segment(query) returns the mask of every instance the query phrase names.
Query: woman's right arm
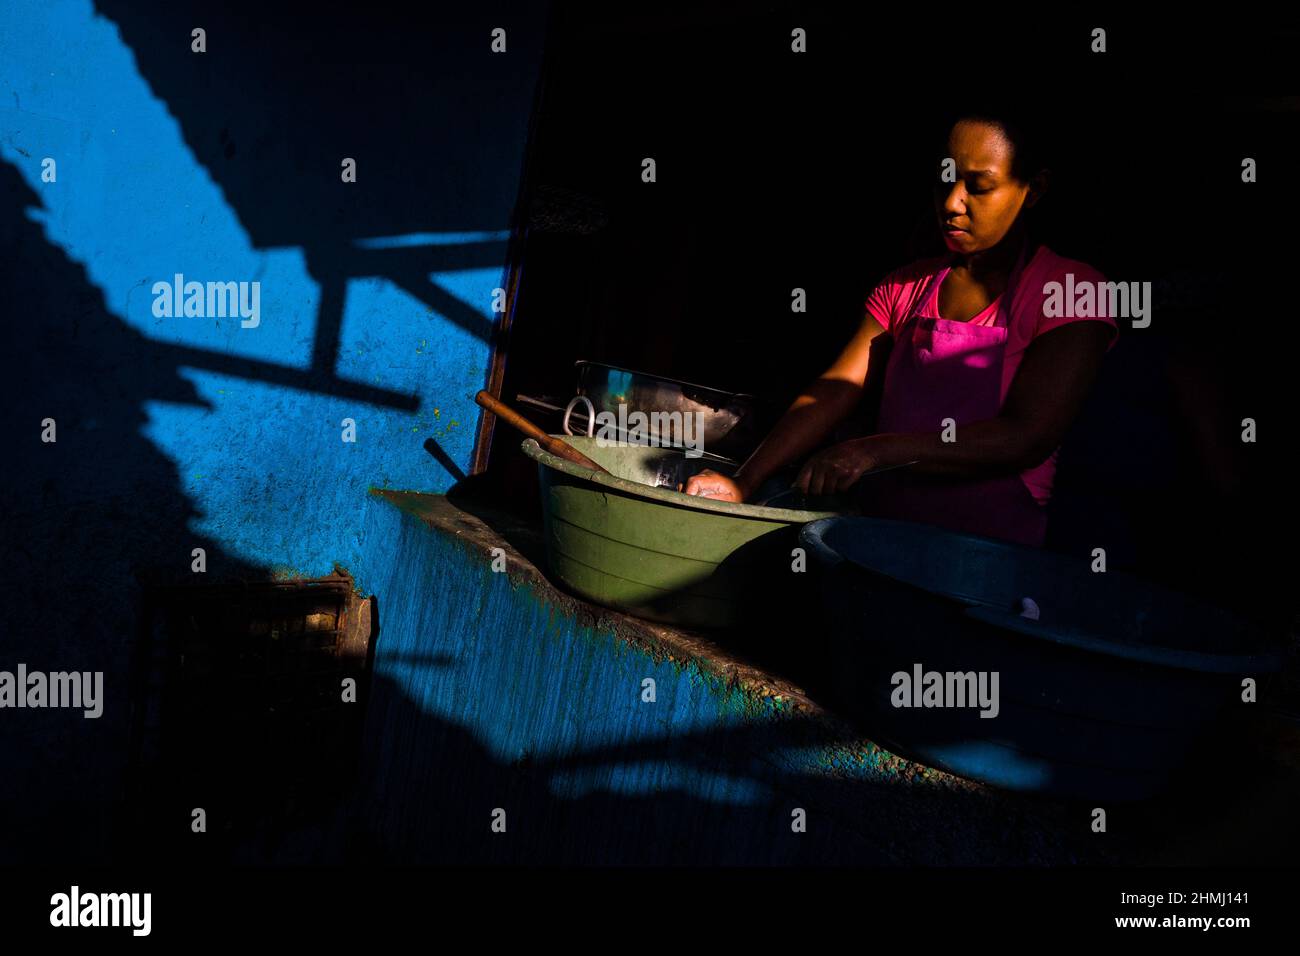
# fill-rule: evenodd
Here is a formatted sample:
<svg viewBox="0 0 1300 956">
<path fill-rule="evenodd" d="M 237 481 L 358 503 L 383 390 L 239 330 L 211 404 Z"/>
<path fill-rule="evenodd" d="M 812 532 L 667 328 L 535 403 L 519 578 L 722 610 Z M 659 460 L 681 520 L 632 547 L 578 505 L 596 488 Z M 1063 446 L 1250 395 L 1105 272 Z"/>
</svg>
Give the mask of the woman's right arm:
<svg viewBox="0 0 1300 956">
<path fill-rule="evenodd" d="M 784 466 L 800 459 L 823 442 L 836 426 L 850 414 L 861 400 L 869 363 L 872 341 L 885 331 L 876 319 L 868 314 L 856 333 L 830 368 L 801 392 L 773 429 L 732 478 L 705 470 L 689 480 L 684 490 L 688 494 L 733 501 L 748 500 L 769 476 Z"/>
</svg>

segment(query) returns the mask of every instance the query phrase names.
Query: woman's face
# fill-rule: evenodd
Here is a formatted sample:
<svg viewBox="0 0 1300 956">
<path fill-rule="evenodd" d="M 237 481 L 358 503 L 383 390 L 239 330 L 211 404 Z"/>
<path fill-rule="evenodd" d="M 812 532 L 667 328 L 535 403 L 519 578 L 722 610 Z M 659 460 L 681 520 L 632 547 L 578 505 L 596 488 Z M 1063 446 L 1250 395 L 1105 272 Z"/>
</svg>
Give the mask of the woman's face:
<svg viewBox="0 0 1300 956">
<path fill-rule="evenodd" d="M 998 244 L 1011 229 L 1022 209 L 1032 205 L 1039 199 L 1041 183 L 1034 187 L 1012 175 L 1013 147 L 999 128 L 983 122 L 962 120 L 953 127 L 948 142 L 948 154 L 955 162 L 956 182 L 950 183 L 939 180 L 935 188 L 936 206 L 940 228 L 946 245 L 952 251 L 968 254 L 987 250 Z"/>
</svg>

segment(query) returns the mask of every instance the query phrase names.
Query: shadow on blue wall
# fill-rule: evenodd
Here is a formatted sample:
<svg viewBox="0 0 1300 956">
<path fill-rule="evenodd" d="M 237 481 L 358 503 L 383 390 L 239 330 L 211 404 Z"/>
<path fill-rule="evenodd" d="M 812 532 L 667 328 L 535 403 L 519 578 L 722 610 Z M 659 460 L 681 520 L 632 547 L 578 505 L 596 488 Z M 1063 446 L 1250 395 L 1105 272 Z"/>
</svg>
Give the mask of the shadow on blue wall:
<svg viewBox="0 0 1300 956">
<path fill-rule="evenodd" d="M 452 865 L 954 865 L 958 866 L 1116 864 L 1158 859 L 1203 864 L 1284 864 L 1300 836 L 1300 828 L 1286 808 L 1289 780 L 1274 767 L 1252 766 L 1239 778 L 1187 769 L 1164 799 L 1127 806 L 1109 840 L 1100 843 L 1087 825 L 1093 803 L 1045 800 L 983 790 L 914 785 L 903 779 L 866 781 L 852 771 L 806 773 L 770 761 L 770 756 L 801 748 L 853 747 L 858 739 L 819 721 L 803 719 L 741 723 L 589 748 L 554 759 L 527 753 L 505 761 L 469 728 L 430 714 L 391 680 L 379 675 L 372 690 L 372 724 L 387 728 L 383 744 L 367 750 L 357 785 L 342 802 L 301 806 L 250 840 L 215 840 L 202 851 L 209 862 Z M 1207 800 L 1221 808 L 1225 825 L 1203 833 L 1197 829 Z M 643 781 L 670 766 L 682 787 L 646 789 Z M 443 656 L 408 664 L 432 671 L 457 666 Z M 798 834 L 791 827 L 795 808 L 806 810 L 807 830 Z M 194 843 L 180 838 L 181 862 L 196 862 Z M 491 824 L 494 810 L 505 810 L 506 833 L 494 833 Z M 1222 734 L 1212 746 L 1232 746 Z"/>
<path fill-rule="evenodd" d="M 41 853 L 81 854 L 103 836 L 101 814 L 118 794 L 127 720 L 126 685 L 140 573 L 168 564 L 189 574 L 192 548 L 205 548 L 208 574 L 229 578 L 259 577 L 263 571 L 225 553 L 220 544 L 189 528 L 200 513 L 182 491 L 176 464 L 142 434 L 145 402 L 158 400 L 202 407 L 203 401 L 181 375 L 173 352 L 125 325 L 105 308 L 102 292 L 88 281 L 83 268 L 47 241 L 27 212 L 42 205 L 13 167 L 0 162 L 0 245 L 11 251 L 0 289 L 8 319 L 3 323 L 4 353 L 12 358 L 6 380 L 13 435 L 22 436 L 11 464 L 2 471 L 4 541 L 0 553 L 11 587 L 5 603 L 5 667 L 23 661 L 33 670 L 104 671 L 104 714 L 96 720 L 54 710 L 28 710 L 2 724 L 6 773 L 0 774 L 0 802 L 11 806 L 5 817 L 25 824 L 10 829 L 5 848 L 24 858 L 24 841 L 32 840 Z M 54 418 L 57 441 L 45 444 L 33 424 Z M 22 814 L 10 815 L 15 800 Z"/>
<path fill-rule="evenodd" d="M 536 82 L 546 8 L 517 3 L 460 13 L 441 10 L 424 22 L 374 7 L 330 12 L 305 4 L 278 5 L 249 20 L 213 4 L 176 4 L 144 14 L 129 4 L 20 0 L 4 17 L 28 33 L 28 42 L 0 55 L 0 152 L 42 199 L 44 239 L 85 268 L 85 281 L 103 292 L 103 308 L 154 342 L 153 352 L 191 382 L 192 404 L 149 398 L 141 426 L 160 451 L 176 463 L 183 487 L 203 514 L 203 529 L 251 563 L 317 574 L 356 560 L 355 524 L 368 485 L 441 491 L 463 476 L 472 450 L 477 390 L 486 373 Z M 189 281 L 261 283 L 260 325 L 223 315 L 159 314 L 156 284 L 180 274 Z M 489 52 L 489 29 L 509 27 L 509 55 Z M 190 33 L 197 26 L 207 30 L 207 52 L 192 52 Z M 343 159 L 357 162 L 357 182 L 342 182 Z M 356 442 L 339 443 L 346 419 L 356 421 Z M 58 181 L 44 181 L 45 163 L 58 159 Z M 44 305 L 14 298 L 13 308 L 34 313 Z M 82 374 L 69 354 L 63 374 Z"/>
<path fill-rule="evenodd" d="M 383 739 L 367 749 L 356 784 L 343 796 L 327 793 L 287 805 L 253 779 L 244 782 L 244 801 L 261 805 L 256 827 L 226 827 L 226 806 L 209 806 L 208 833 L 199 839 L 188 833 L 188 818 L 162 799 L 138 803 L 121 856 L 175 865 L 268 864 L 545 864 L 550 865 L 633 864 L 820 865 L 922 863 L 977 864 L 1076 861 L 1084 841 L 1069 839 L 1066 808 L 990 799 L 977 791 L 911 787 L 902 780 L 870 784 L 849 775 L 795 773 L 757 756 L 792 747 L 819 747 L 849 742 L 818 721 L 802 720 L 734 724 L 587 749 L 555 759 L 526 753 L 505 761 L 470 729 L 430 713 L 393 681 L 378 674 L 373 684 L 371 723 L 384 729 Z M 681 786 L 645 789 L 649 769 L 669 767 Z M 454 668 L 457 662 L 443 657 L 406 663 L 424 670 Z M 791 825 L 796 807 L 807 812 L 807 832 L 795 832 Z M 504 811 L 505 833 L 492 832 L 496 810 Z M 1043 813 L 1058 820 L 1056 828 L 1043 827 Z"/>
<path fill-rule="evenodd" d="M 2 473 L 4 538 L 0 554 L 12 582 L 5 610 L 2 667 L 104 672 L 104 716 L 90 721 L 67 711 L 26 709 L 0 727 L 0 818 L 10 822 L 2 857 L 104 860 L 123 795 L 132 653 L 142 584 L 190 580 L 193 549 L 204 549 L 208 581 L 266 579 L 285 567 L 320 573 L 365 553 L 354 526 L 369 482 L 436 489 L 461 478 L 494 319 L 480 292 L 499 283 L 540 47 L 543 8 L 505 5 L 420 27 L 403 14 L 305 4 L 260 9 L 253 21 L 213 4 L 170 4 L 145 12 L 128 3 L 61 3 L 6 12 L 8 33 L 30 26 L 28 51 L 6 50 L 4 160 L 0 162 L 0 300 L 5 307 L 6 408 L 17 451 Z M 279 315 L 264 318 L 260 343 L 195 320 L 154 329 L 147 292 L 163 261 L 208 262 L 218 271 L 195 279 L 257 278 L 247 249 L 300 251 L 306 276 L 281 272 Z M 369 411 L 359 455 L 338 451 L 338 416 Z M 177 123 L 189 155 L 175 149 L 167 122 L 126 67 L 116 29 L 140 75 Z M 487 26 L 497 17 L 510 26 L 514 55 L 487 63 Z M 444 427 L 459 409 L 465 423 L 458 434 L 427 437 L 437 415 L 430 398 L 441 401 Z M 59 157 L 59 182 L 41 188 L 39 148 Z M 364 190 L 340 185 L 340 159 L 356 155 Z M 220 398 L 207 373 L 248 386 L 242 399 Z M 400 290 L 422 307 L 395 314 L 384 287 Z M 208 30 L 209 53 L 190 52 L 192 27 Z M 155 215 L 193 202 L 207 217 Z M 412 356 L 393 331 L 432 343 Z M 345 306 L 352 324 L 351 366 L 344 368 Z M 58 441 L 42 442 L 40 422 L 53 418 Z M 329 442 L 303 431 L 323 418 Z M 492 85 L 472 84 L 473 69 L 492 73 Z M 230 465 L 223 475 L 203 475 L 215 461 Z M 227 210 L 204 193 L 215 182 Z M 257 475 L 271 475 L 269 488 L 249 487 Z M 279 430 L 257 430 L 266 417 L 281 422 Z M 224 444 L 242 432 L 247 445 Z"/>
<path fill-rule="evenodd" d="M 216 182 L 256 248 L 302 247 L 310 273 L 322 289 L 311 368 L 324 374 L 333 371 L 343 314 L 344 287 L 349 279 L 378 276 L 388 280 L 448 320 L 482 340 L 491 337 L 492 320 L 428 279 L 430 273 L 501 267 L 507 254 L 505 238 L 477 232 L 457 242 L 454 235 L 508 220 L 517 190 L 519 171 L 477 153 L 491 146 L 500 115 L 460 98 L 457 87 L 483 74 L 489 24 L 513 25 L 526 4 L 495 3 L 490 11 L 439 8 L 436 23 L 422 24 L 378 5 L 333 7 L 293 2 L 260 11 L 255 25 L 219 5 L 178 3 L 147 10 L 120 0 L 97 0 L 97 9 L 116 23 L 135 56 L 140 73 L 178 121 L 186 144 Z M 515 54 L 493 63 L 493 94 L 532 87 L 540 33 L 515 31 L 508 36 Z M 356 157 L 364 189 L 339 188 L 341 158 Z M 449 139 L 449 131 L 465 131 L 466 108 L 483 108 L 475 138 Z M 196 25 L 208 30 L 209 52 L 197 58 L 185 39 Z M 498 132 L 514 135 L 520 115 Z M 536 7 L 526 21 L 537 23 Z"/>
</svg>

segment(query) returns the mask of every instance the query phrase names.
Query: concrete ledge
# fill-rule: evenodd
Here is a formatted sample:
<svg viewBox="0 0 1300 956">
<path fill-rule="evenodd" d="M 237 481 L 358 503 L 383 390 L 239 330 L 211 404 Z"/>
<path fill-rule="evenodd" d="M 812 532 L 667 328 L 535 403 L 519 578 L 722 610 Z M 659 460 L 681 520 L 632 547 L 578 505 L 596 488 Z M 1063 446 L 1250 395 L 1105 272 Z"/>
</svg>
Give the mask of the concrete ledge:
<svg viewBox="0 0 1300 956">
<path fill-rule="evenodd" d="M 517 586 L 526 586 L 559 611 L 571 615 L 581 626 L 609 630 L 629 645 L 656 660 L 695 665 L 758 702 L 769 703 L 787 713 L 824 721 L 849 734 L 849 729 L 793 683 L 758 667 L 705 634 L 652 622 L 582 600 L 554 585 L 544 574 L 544 544 L 539 527 L 483 503 L 455 502 L 445 496 L 381 490 L 371 492 L 425 523 L 432 529 L 454 536 L 490 563 L 496 548 L 504 549 L 509 579 Z M 890 755 L 897 763 L 899 773 L 945 778 L 952 785 L 968 787 L 976 784 Z M 873 752 L 888 753 L 864 738 L 862 747 Z"/>
<path fill-rule="evenodd" d="M 378 595 L 377 690 L 367 729 L 371 791 L 365 817 L 381 858 L 405 862 L 447 861 L 585 863 L 1016 865 L 1282 863 L 1300 839 L 1300 826 L 1289 809 L 1300 794 L 1297 764 L 1276 759 L 1287 747 L 1242 723 L 1225 726 L 1163 798 L 1107 808 L 1111 832 L 1092 832 L 1092 806 L 999 791 L 907 761 L 880 748 L 817 703 L 805 688 L 708 635 L 662 626 L 587 603 L 555 587 L 545 576 L 540 524 L 466 497 L 374 490 L 365 537 L 369 568 L 357 581 Z M 493 807 L 508 808 L 527 830 L 507 842 L 486 836 L 486 813 Z M 656 677 L 660 703 L 643 707 L 635 694 L 643 674 Z M 807 812 L 808 832 L 791 835 L 791 812 Z M 494 548 L 504 550 L 507 572 L 490 571 Z M 1233 754 L 1231 771 L 1224 773 L 1223 753 Z"/>
</svg>

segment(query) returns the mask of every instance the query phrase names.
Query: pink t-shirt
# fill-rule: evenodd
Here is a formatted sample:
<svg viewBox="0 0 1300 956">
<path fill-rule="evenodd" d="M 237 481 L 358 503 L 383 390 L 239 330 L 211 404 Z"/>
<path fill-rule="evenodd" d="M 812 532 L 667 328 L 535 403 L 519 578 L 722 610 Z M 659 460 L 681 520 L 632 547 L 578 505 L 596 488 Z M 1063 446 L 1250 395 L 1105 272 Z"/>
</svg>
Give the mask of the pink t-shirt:
<svg viewBox="0 0 1300 956">
<path fill-rule="evenodd" d="M 1102 321 L 1111 326 L 1112 334 L 1108 349 L 1115 344 L 1118 330 L 1115 320 L 1107 314 L 1109 303 L 1106 295 L 1094 294 L 1091 305 L 1076 312 L 1075 306 L 1084 283 L 1091 283 L 1095 294 L 1105 280 L 1101 272 L 1081 261 L 1063 258 L 1041 244 L 1026 266 L 1012 295 L 1007 339 L 1003 362 L 1000 401 L 1005 401 L 1012 380 L 1029 344 L 1038 336 L 1061 325 L 1077 321 Z M 953 262 L 951 255 L 916 261 L 887 274 L 866 299 L 866 310 L 889 332 L 895 322 L 905 320 L 926 289 L 927 281 Z M 1038 503 L 1044 506 L 1050 497 L 1057 457 L 1055 450 L 1046 461 L 1021 473 L 1023 482 Z M 984 326 L 995 325 L 1001 295 L 968 322 Z M 920 315 L 929 318 L 944 318 L 937 313 L 937 294 Z M 1059 283 L 1057 290 L 1048 288 L 1052 282 Z"/>
</svg>

